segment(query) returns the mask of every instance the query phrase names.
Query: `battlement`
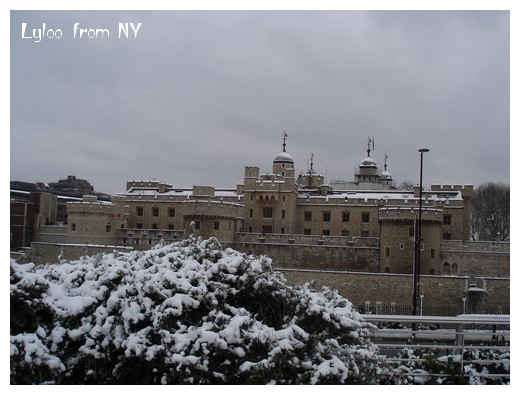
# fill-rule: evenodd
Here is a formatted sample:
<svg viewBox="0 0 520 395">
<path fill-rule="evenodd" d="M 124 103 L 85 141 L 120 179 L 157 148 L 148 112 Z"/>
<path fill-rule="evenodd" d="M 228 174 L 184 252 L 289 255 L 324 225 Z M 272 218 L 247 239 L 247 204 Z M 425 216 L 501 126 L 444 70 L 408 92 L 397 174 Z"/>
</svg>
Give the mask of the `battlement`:
<svg viewBox="0 0 520 395">
<path fill-rule="evenodd" d="M 419 212 L 418 207 L 385 207 L 379 209 L 379 222 L 396 221 L 412 221 L 418 218 Z M 428 208 L 430 207 L 421 209 L 421 217 L 422 221 L 437 222 L 441 222 L 443 218 L 443 213 L 442 209 Z"/>
<path fill-rule="evenodd" d="M 206 198 L 215 196 L 215 188 L 210 186 L 193 186 L 193 189 L 192 198 L 196 199 L 197 198 L 205 197 Z"/>
<path fill-rule="evenodd" d="M 88 195 L 83 196 L 83 201 L 79 202 L 67 202 L 67 211 L 69 214 L 93 214 L 102 215 L 122 213 L 122 209 L 120 204 L 117 205 L 113 203 L 103 202 L 97 201 L 97 197 Z"/>
<path fill-rule="evenodd" d="M 111 198 L 111 203 L 124 203 L 126 200 L 125 196 L 121 195 L 112 195 Z"/>
<path fill-rule="evenodd" d="M 474 186 L 470 184 L 432 184 L 431 187 L 431 191 L 440 192 L 445 191 L 447 192 L 460 191 L 463 198 L 469 199 L 473 196 Z"/>
<path fill-rule="evenodd" d="M 245 178 L 259 178 L 259 174 L 260 172 L 259 167 L 253 166 L 246 166 L 245 169 Z"/>
<path fill-rule="evenodd" d="M 127 191 L 133 188 L 153 188 L 157 189 L 160 193 L 164 193 L 168 188 L 172 188 L 172 186 L 173 185 L 158 181 L 128 181 L 126 184 L 126 189 Z"/>
</svg>

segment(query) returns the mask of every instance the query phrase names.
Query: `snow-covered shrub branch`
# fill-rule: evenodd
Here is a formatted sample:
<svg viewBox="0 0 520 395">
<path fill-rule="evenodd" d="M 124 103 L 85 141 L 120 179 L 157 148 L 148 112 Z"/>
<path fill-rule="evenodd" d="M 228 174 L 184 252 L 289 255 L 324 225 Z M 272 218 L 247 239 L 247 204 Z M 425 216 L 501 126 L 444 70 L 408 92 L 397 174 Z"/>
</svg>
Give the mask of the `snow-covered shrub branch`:
<svg viewBox="0 0 520 395">
<path fill-rule="evenodd" d="M 270 259 L 245 255 L 230 249 L 223 250 L 215 238 L 204 240 L 191 238 L 171 245 L 160 245 L 148 251 L 104 254 L 42 267 L 11 261 L 11 380 L 12 384 L 35 383 L 101 384 L 248 383 L 311 383 L 377 383 L 377 348 L 368 338 L 375 327 L 363 320 L 348 301 L 329 289 L 313 290 L 308 284 L 301 287 L 289 286 L 281 274 L 273 271 Z"/>
</svg>

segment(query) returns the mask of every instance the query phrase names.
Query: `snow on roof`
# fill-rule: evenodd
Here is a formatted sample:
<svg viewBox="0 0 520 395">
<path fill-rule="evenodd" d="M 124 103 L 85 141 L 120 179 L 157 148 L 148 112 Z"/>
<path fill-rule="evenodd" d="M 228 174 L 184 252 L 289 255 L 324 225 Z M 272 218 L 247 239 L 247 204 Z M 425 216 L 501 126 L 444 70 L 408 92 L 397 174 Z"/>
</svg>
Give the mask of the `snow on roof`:
<svg viewBox="0 0 520 395">
<path fill-rule="evenodd" d="M 132 187 L 127 191 L 125 195 L 130 196 L 135 196 L 144 195 L 151 196 L 155 195 L 166 196 L 188 196 L 193 195 L 193 189 L 180 188 L 176 189 L 169 189 L 164 192 L 159 192 L 157 188 L 148 188 Z M 217 197 L 223 196 L 232 197 L 239 196 L 235 190 L 231 189 L 214 189 L 214 196 Z"/>
<path fill-rule="evenodd" d="M 342 199 L 374 199 L 378 200 L 405 199 L 411 199 L 409 200 L 419 199 L 418 197 L 414 197 L 414 193 L 406 191 L 390 191 L 386 190 L 382 191 L 356 191 L 340 191 L 331 195 L 313 195 L 306 193 L 299 193 L 298 197 L 304 198 L 309 197 L 315 198 Z M 447 194 L 443 192 L 438 193 L 436 192 L 427 191 L 423 193 L 423 201 L 426 200 L 462 200 L 460 192 Z"/>
</svg>

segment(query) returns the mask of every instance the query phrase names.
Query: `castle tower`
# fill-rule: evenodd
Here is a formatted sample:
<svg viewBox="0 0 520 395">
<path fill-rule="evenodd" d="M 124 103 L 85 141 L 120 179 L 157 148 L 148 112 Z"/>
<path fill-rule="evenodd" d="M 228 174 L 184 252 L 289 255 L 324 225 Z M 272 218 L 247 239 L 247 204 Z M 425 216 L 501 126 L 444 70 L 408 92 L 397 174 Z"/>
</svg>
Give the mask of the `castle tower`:
<svg viewBox="0 0 520 395">
<path fill-rule="evenodd" d="M 412 273 L 414 265 L 415 231 L 418 215 L 418 207 L 397 207 L 384 207 L 379 209 L 380 237 L 380 271 L 387 273 Z M 440 235 L 443 216 L 442 208 L 423 208 L 422 214 L 421 237 L 423 241 L 420 246 L 421 256 L 421 274 L 439 274 Z"/>
<path fill-rule="evenodd" d="M 297 182 L 301 190 L 310 191 L 316 191 L 324 185 L 324 179 L 323 175 L 319 174 L 315 171 L 313 167 L 314 163 L 314 153 L 311 153 L 310 163 L 310 167 L 305 174 L 300 174 Z"/>
<path fill-rule="evenodd" d="M 259 174 L 259 168 L 249 166 L 245 168 L 244 185 L 244 204 L 245 208 L 244 231 L 252 233 L 268 233 L 291 234 L 295 232 L 295 225 L 297 201 L 297 186 L 294 176 L 294 161 L 291 155 L 286 152 L 287 131 L 282 134 L 283 140 L 283 151 L 277 155 L 273 162 L 273 174 Z"/>
<path fill-rule="evenodd" d="M 283 141 L 283 151 L 277 155 L 273 162 L 273 174 L 279 175 L 283 178 L 290 178 L 294 179 L 294 161 L 291 155 L 286 152 L 286 140 L 288 136 L 287 132 L 284 131 L 282 135 Z"/>
<path fill-rule="evenodd" d="M 367 157 L 363 160 L 359 166 L 358 174 L 355 174 L 355 182 L 377 182 L 379 177 L 376 163 L 373 158 L 370 157 L 370 153 L 371 151 L 370 147 L 372 144 L 372 151 L 374 148 L 374 141 L 373 137 L 369 137 L 368 140 L 367 153 Z"/>
<path fill-rule="evenodd" d="M 388 157 L 386 153 L 385 152 L 384 159 L 384 169 L 381 173 L 379 177 L 379 182 L 383 185 L 391 188 L 395 185 L 393 185 L 393 180 L 391 175 L 387 170 L 387 161 Z"/>
</svg>

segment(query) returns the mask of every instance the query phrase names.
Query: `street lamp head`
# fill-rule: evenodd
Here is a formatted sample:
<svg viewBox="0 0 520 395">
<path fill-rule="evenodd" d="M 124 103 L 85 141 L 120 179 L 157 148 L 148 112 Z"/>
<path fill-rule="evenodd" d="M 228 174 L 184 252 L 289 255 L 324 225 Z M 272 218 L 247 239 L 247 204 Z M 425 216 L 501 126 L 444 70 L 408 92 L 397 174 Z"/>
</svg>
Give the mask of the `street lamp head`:
<svg viewBox="0 0 520 395">
<path fill-rule="evenodd" d="M 430 150 L 426 148 L 422 148 L 422 149 L 417 150 L 422 153 L 425 153 L 430 151 Z"/>
</svg>

